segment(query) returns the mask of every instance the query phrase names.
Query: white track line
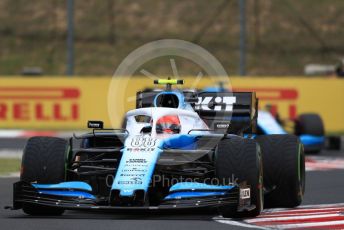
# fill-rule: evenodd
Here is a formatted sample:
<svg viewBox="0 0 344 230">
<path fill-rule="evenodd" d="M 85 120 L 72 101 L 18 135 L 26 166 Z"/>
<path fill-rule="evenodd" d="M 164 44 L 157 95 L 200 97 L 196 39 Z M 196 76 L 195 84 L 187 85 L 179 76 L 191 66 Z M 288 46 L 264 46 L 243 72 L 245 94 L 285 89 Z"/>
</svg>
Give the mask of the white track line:
<svg viewBox="0 0 344 230">
<path fill-rule="evenodd" d="M 337 226 L 335 225 L 340 225 L 344 224 L 344 220 L 339 220 L 341 221 L 335 221 L 317 222 L 307 223 L 291 224 L 273 225 L 267 225 L 265 226 L 269 228 L 280 229 L 287 229 L 298 228 L 315 227 L 323 227 L 327 226 L 327 229 L 335 228 Z"/>
<path fill-rule="evenodd" d="M 272 214 L 275 215 L 280 214 L 284 215 L 285 213 L 292 214 L 309 213 L 326 210 L 327 211 L 334 211 L 340 209 L 344 209 L 344 207 L 343 206 L 339 206 L 337 207 L 328 207 L 310 208 L 301 208 L 289 209 L 274 211 L 269 210 L 265 211 L 262 212 L 262 215 L 268 215 Z"/>
<path fill-rule="evenodd" d="M 302 210 L 306 210 L 306 208 L 311 209 L 315 209 L 324 207 L 337 208 L 340 206 L 343 206 L 344 208 L 344 203 L 334 203 L 330 204 L 316 204 L 304 205 L 294 208 L 279 208 L 267 209 L 263 211 L 264 213 L 268 212 L 281 211 L 289 211 Z"/>
<path fill-rule="evenodd" d="M 319 218 L 332 217 L 341 216 L 339 212 L 332 214 L 314 215 L 308 215 L 296 216 L 278 217 L 263 218 L 259 218 L 253 219 L 245 220 L 245 222 L 250 223 L 256 223 L 268 221 L 272 221 L 289 220 L 303 220 L 312 218 Z"/>
<path fill-rule="evenodd" d="M 3 158 L 7 158 L 16 159 L 20 159 L 22 156 L 23 150 L 21 149 L 0 149 L 0 161 L 2 157 Z"/>
<path fill-rule="evenodd" d="M 344 203 L 338 203 L 336 204 L 305 205 L 294 209 L 286 208 L 267 209 L 263 211 L 261 215 L 255 218 L 246 219 L 242 221 L 236 221 L 230 218 L 216 217 L 213 218 L 214 221 L 225 224 L 243 227 L 259 229 L 284 229 L 295 228 L 318 227 L 323 227 L 330 228 L 340 224 L 344 224 L 344 220 L 337 220 L 320 222 L 302 223 L 304 221 L 308 220 L 306 219 L 335 217 L 342 216 L 342 209 L 344 209 Z M 301 223 L 288 223 L 280 224 L 277 222 L 274 226 L 273 221 L 288 221 L 289 220 L 299 220 Z M 268 222 L 264 225 L 263 222 Z"/>
<path fill-rule="evenodd" d="M 18 172 L 15 172 L 11 173 L 0 175 L 0 178 L 16 178 L 20 176 L 20 173 Z"/>
<path fill-rule="evenodd" d="M 300 213 L 286 214 L 281 214 L 275 213 L 277 214 L 272 213 L 270 214 L 263 214 L 255 218 L 264 218 L 279 217 L 296 216 L 300 216 Z M 332 214 L 340 212 L 339 210 L 329 210 L 331 211 L 327 211 L 316 213 L 313 212 L 309 213 L 302 213 L 302 216 L 312 216 L 320 214 L 318 213 L 325 214 Z"/>
<path fill-rule="evenodd" d="M 269 228 L 254 225 L 248 224 L 242 222 L 236 221 L 234 221 L 229 218 L 218 217 L 214 217 L 213 220 L 220 223 L 224 224 L 228 224 L 228 225 L 244 227 L 248 228 L 261 229 L 267 229 Z"/>
</svg>

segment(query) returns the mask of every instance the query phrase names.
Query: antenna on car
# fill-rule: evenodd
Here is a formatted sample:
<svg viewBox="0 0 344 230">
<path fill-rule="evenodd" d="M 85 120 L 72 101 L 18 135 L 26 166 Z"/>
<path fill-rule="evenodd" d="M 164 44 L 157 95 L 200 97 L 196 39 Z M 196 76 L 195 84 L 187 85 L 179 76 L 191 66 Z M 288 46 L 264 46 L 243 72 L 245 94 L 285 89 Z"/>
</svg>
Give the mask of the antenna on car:
<svg viewBox="0 0 344 230">
<path fill-rule="evenodd" d="M 169 76 L 168 79 L 160 79 L 154 80 L 154 84 L 165 85 L 166 85 L 166 91 L 171 91 L 172 89 L 172 85 L 180 84 L 184 84 L 184 80 L 173 79 L 172 80 Z"/>
</svg>

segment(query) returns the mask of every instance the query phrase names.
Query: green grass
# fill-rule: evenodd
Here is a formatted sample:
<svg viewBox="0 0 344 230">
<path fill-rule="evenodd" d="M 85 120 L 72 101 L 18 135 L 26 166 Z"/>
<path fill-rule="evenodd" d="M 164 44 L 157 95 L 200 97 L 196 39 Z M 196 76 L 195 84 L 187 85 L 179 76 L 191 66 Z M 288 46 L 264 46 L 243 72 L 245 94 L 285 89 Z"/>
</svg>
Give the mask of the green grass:
<svg viewBox="0 0 344 230">
<path fill-rule="evenodd" d="M 212 1 L 200 0 L 179 1 L 173 0 L 166 1 L 150 0 L 135 1 L 131 0 L 114 0 L 102 1 L 91 0 L 87 1 L 75 1 L 75 75 L 111 75 L 123 59 L 133 50 L 148 42 L 166 38 L 180 39 L 195 42 L 206 49 L 218 59 L 229 74 L 236 75 L 238 68 L 239 48 L 238 1 L 231 1 L 219 11 L 224 0 L 216 0 Z M 293 1 L 289 0 L 279 1 L 265 0 L 267 1 L 247 1 L 247 73 L 253 75 L 280 75 L 303 74 L 304 65 L 310 63 L 336 64 L 344 51 L 342 43 L 344 39 L 344 18 L 342 12 L 344 0 L 311 0 Z M 65 11 L 66 5 L 64 1 L 52 1 L 36 0 L 29 4 L 23 0 L 1 0 L 0 7 L 0 75 L 12 75 L 19 74 L 24 66 L 40 66 L 46 75 L 64 75 L 66 68 L 66 23 Z M 171 69 L 169 65 L 163 63 L 158 65 L 151 65 L 148 71 L 160 75 L 171 75 Z M 195 74 L 191 63 L 177 62 L 178 70 L 187 75 Z M 210 20 L 211 25 L 207 26 Z"/>
<path fill-rule="evenodd" d="M 0 158 L 0 175 L 5 175 L 10 173 L 19 172 L 20 170 L 21 159 L 5 158 Z"/>
</svg>

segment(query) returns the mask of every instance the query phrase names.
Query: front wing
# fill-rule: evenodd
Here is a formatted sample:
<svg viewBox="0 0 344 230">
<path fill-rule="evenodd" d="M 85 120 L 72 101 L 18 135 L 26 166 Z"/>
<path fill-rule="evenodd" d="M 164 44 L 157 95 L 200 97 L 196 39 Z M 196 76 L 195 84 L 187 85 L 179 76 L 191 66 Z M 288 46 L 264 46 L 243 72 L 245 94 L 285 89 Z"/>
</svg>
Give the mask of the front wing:
<svg viewBox="0 0 344 230">
<path fill-rule="evenodd" d="M 32 184 L 20 181 L 13 184 L 13 207 L 6 207 L 14 210 L 22 208 L 23 204 L 34 204 L 39 206 L 50 207 L 72 210 L 100 210 L 107 211 L 114 210 L 112 211 L 121 210 L 169 210 L 190 209 L 199 208 L 228 206 L 228 205 L 240 207 L 240 190 L 238 186 L 235 187 L 230 190 L 220 194 L 198 197 L 187 197 L 185 198 L 181 197 L 174 199 L 166 199 L 162 201 L 160 205 L 156 206 L 111 206 L 107 200 L 98 199 L 87 191 L 75 190 L 61 190 L 60 193 L 52 193 L 46 192 L 42 193 L 39 189 L 35 188 Z M 212 193 L 208 191 L 210 195 Z"/>
</svg>

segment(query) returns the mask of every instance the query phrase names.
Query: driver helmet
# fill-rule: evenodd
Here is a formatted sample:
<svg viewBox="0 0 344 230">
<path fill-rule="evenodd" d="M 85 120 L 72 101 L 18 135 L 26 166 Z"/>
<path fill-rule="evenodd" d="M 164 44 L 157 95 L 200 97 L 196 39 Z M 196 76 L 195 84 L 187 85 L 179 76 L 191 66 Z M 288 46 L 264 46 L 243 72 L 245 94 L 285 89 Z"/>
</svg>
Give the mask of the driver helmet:
<svg viewBox="0 0 344 230">
<path fill-rule="evenodd" d="M 164 133 L 171 134 L 175 134 L 179 133 L 181 128 L 180 121 L 178 117 L 179 116 L 163 116 L 157 121 L 156 126 L 156 132 L 159 134 Z"/>
</svg>

